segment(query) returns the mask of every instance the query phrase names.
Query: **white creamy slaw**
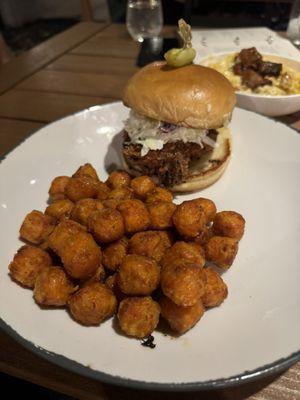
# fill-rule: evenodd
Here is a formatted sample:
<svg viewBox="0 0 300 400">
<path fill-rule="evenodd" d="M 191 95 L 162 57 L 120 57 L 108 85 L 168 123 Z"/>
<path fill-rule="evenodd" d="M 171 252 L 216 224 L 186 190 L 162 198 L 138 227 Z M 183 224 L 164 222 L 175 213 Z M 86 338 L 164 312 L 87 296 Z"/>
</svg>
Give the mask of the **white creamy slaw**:
<svg viewBox="0 0 300 400">
<path fill-rule="evenodd" d="M 172 129 L 169 131 L 164 131 L 160 128 L 164 127 L 164 122 L 156 120 L 143 116 L 131 109 L 129 117 L 124 123 L 125 129 L 132 143 L 142 145 L 141 156 L 145 156 L 150 150 L 161 150 L 166 143 L 179 141 L 196 143 L 203 148 L 205 143 L 213 147 L 215 146 L 215 142 L 207 136 L 209 130 L 189 128 L 177 125 L 172 125 Z"/>
</svg>

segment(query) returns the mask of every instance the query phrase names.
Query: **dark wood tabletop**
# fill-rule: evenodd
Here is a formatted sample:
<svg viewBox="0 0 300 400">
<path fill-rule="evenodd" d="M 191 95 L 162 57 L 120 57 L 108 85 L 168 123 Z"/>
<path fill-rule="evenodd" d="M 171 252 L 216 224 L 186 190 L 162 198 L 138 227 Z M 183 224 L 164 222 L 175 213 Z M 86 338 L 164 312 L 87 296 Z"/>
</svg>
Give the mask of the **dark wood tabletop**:
<svg viewBox="0 0 300 400">
<path fill-rule="evenodd" d="M 124 25 L 88 22 L 83 22 L 13 59 L 8 63 L 0 66 L 0 158 L 32 132 L 52 121 L 90 106 L 120 99 L 122 90 L 127 79 L 137 70 L 136 59 L 140 46 L 131 40 Z M 255 400 L 300 400 L 300 362 L 281 374 L 236 387 L 215 391 L 187 393 L 163 393 L 120 388 L 83 377 L 50 363 L 27 350 L 4 332 L 0 332 L 0 371 L 80 399 L 127 399 L 133 400 L 142 398 L 146 400 L 162 398 L 176 400 L 182 399 L 197 400 L 201 399 L 232 400 L 250 399 Z M 279 119 L 296 129 L 300 130 L 300 113 Z M 172 38 L 175 34 L 175 27 L 165 27 L 162 35 Z"/>
</svg>

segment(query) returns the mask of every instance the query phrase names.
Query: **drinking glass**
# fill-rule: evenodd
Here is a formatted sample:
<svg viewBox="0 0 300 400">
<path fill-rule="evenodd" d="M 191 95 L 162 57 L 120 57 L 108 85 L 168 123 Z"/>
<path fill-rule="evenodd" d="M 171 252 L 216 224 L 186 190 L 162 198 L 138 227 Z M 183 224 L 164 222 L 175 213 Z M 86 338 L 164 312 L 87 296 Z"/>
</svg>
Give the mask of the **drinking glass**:
<svg viewBox="0 0 300 400">
<path fill-rule="evenodd" d="M 300 0 L 295 0 L 292 7 L 288 26 L 287 31 L 287 36 L 298 48 L 300 45 Z"/>
<path fill-rule="evenodd" d="M 160 34 L 163 24 L 163 20 L 162 7 L 161 0 L 128 0 L 127 5 L 126 22 L 127 28 L 130 34 L 134 40 L 141 42 L 146 38 L 151 38 L 156 37 Z"/>
</svg>

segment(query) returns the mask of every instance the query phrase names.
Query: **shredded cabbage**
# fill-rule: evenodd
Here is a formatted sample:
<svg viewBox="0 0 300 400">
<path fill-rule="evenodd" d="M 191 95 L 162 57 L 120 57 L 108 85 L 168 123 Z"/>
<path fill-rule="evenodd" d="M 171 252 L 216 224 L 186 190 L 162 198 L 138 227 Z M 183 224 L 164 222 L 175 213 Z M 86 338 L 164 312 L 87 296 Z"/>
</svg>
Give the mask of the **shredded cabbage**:
<svg viewBox="0 0 300 400">
<path fill-rule="evenodd" d="M 163 126 L 164 122 L 155 120 L 141 115 L 131 109 L 129 117 L 124 123 L 124 127 L 130 138 L 132 143 L 142 145 L 141 155 L 143 156 L 147 154 L 149 150 L 159 150 L 163 148 L 164 144 L 170 142 L 183 141 L 184 143 L 189 142 L 197 143 L 199 145 L 203 148 L 205 143 L 213 147 L 216 143 L 207 136 L 208 130 L 202 129 L 187 128 L 182 126 L 174 126 L 174 128 L 168 132 L 164 131 L 159 128 Z"/>
</svg>

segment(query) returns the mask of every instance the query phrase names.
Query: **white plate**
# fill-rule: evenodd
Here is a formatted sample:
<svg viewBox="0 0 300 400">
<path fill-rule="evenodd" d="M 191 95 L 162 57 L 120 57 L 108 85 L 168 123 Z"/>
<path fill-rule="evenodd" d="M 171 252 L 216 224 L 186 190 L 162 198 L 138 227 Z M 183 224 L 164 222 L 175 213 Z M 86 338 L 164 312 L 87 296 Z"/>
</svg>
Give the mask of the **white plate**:
<svg viewBox="0 0 300 400">
<path fill-rule="evenodd" d="M 26 213 L 33 209 L 45 209 L 48 189 L 53 176 L 72 174 L 79 165 L 88 161 L 95 165 L 102 179 L 106 178 L 106 166 L 119 163 L 120 135 L 117 135 L 128 112 L 119 102 L 89 109 L 46 126 L 30 137 L 9 154 L 0 164 L 0 231 L 1 253 L 0 288 L 0 314 L 3 328 L 26 346 L 47 359 L 79 373 L 112 383 L 149 388 L 179 390 L 223 386 L 246 381 L 288 366 L 300 358 L 299 346 L 300 330 L 300 267 L 300 211 L 300 137 L 296 132 L 281 124 L 247 111 L 235 109 L 231 126 L 234 138 L 233 158 L 224 176 L 213 186 L 201 192 L 201 196 L 212 198 L 220 210 L 236 210 L 246 217 L 246 233 L 240 244 L 240 250 L 232 268 L 223 275 L 229 289 L 229 297 L 221 307 L 207 311 L 198 325 L 181 337 L 177 339 L 155 332 L 156 349 L 141 347 L 139 341 L 119 335 L 113 330 L 113 321 L 109 320 L 99 327 L 86 328 L 73 321 L 64 310 L 42 310 L 33 301 L 31 291 L 21 288 L 9 279 L 7 266 L 21 243 L 18 239 L 18 229 Z M 196 196 L 196 195 L 178 197 L 178 201 Z"/>
<path fill-rule="evenodd" d="M 252 93 L 245 93 L 241 91 L 236 91 L 237 101 L 237 106 L 264 115 L 272 117 L 286 115 L 300 111 L 300 94 L 275 96 L 267 95 L 263 95 Z M 281 63 L 284 65 L 289 67 L 298 72 L 300 72 L 300 61 L 290 59 L 276 55 L 266 54 L 262 54 L 269 60 L 277 63 Z M 201 60 L 200 64 L 208 66 L 212 63 L 222 59 L 225 55 L 232 54 L 232 52 L 228 53 L 215 54 Z"/>
</svg>

